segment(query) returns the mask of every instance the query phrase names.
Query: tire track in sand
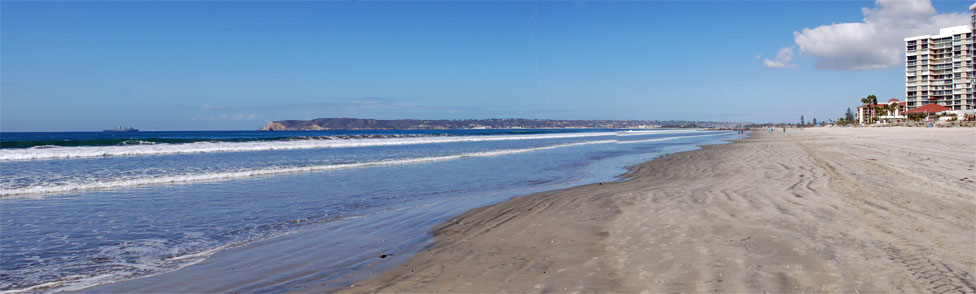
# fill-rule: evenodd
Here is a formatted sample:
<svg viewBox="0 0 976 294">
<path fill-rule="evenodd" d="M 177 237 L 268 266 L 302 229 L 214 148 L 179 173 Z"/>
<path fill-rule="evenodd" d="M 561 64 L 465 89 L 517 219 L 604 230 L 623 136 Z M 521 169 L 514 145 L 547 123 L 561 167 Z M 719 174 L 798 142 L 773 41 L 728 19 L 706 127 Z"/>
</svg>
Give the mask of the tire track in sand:
<svg viewBox="0 0 976 294">
<path fill-rule="evenodd" d="M 823 169 L 828 175 L 829 180 L 837 190 L 849 199 L 853 199 L 852 206 L 863 212 L 857 217 L 875 229 L 869 232 L 878 240 L 884 240 L 883 250 L 888 255 L 889 259 L 903 265 L 905 270 L 914 278 L 913 284 L 916 288 L 938 294 L 947 293 L 976 293 L 976 281 L 971 274 L 964 270 L 957 269 L 943 262 L 928 258 L 923 252 L 931 250 L 906 237 L 904 232 L 894 232 L 899 226 L 889 225 L 892 219 L 896 220 L 913 229 L 908 235 L 923 235 L 924 239 L 931 240 L 937 248 L 946 242 L 941 238 L 930 234 L 913 222 L 896 208 L 883 201 L 876 195 L 837 171 L 837 169 L 811 151 L 808 146 L 800 142 L 796 142 L 810 157 L 812 161 Z M 962 256 L 949 248 L 939 248 L 951 255 L 955 260 L 965 260 L 966 256 Z M 887 215 L 880 215 L 878 211 L 870 208 L 881 210 Z M 856 205 L 862 203 L 868 206 Z"/>
</svg>

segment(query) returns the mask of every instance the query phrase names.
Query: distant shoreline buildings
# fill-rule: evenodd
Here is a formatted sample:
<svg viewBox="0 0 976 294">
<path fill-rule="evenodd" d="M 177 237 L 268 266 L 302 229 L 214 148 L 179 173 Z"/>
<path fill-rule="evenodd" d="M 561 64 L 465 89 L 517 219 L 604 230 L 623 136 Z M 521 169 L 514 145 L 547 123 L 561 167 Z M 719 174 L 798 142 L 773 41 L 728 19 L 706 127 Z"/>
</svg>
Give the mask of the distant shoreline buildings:
<svg viewBox="0 0 976 294">
<path fill-rule="evenodd" d="M 381 130 L 404 129 L 418 130 L 435 129 L 542 129 L 550 128 L 555 129 L 568 129 L 572 128 L 585 129 L 596 129 L 600 128 L 615 129 L 643 129 L 666 128 L 706 128 L 729 129 L 741 127 L 742 123 L 700 121 L 622 120 L 560 120 L 538 119 L 477 119 L 455 120 L 423 120 L 411 119 L 389 120 L 346 118 L 320 118 L 312 120 L 287 120 L 270 122 L 259 130 L 275 131 L 290 130 Z"/>
</svg>

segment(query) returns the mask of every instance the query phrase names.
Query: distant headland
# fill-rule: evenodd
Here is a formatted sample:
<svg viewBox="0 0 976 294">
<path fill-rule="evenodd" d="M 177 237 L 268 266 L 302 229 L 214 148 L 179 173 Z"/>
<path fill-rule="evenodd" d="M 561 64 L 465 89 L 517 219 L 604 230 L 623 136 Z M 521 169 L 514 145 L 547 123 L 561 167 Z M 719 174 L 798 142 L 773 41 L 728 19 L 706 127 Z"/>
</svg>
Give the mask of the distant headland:
<svg viewBox="0 0 976 294">
<path fill-rule="evenodd" d="M 287 120 L 271 122 L 258 130 L 278 131 L 283 130 L 378 130 L 401 129 L 511 129 L 524 128 L 528 129 L 543 128 L 721 128 L 738 125 L 737 123 L 697 121 L 624 120 L 559 120 L 537 119 L 476 119 L 454 120 L 420 120 L 412 119 L 388 120 L 345 118 L 319 118 L 311 120 Z"/>
</svg>

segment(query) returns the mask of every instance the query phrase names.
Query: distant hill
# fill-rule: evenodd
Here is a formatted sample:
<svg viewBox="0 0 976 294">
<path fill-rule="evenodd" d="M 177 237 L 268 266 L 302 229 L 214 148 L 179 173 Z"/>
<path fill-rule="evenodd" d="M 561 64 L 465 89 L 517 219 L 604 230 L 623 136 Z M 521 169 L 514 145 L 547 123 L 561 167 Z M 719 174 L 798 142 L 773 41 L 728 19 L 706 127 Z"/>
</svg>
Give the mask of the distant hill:
<svg viewBox="0 0 976 294">
<path fill-rule="evenodd" d="M 657 128 L 661 127 L 674 128 L 688 127 L 697 128 L 728 127 L 738 125 L 731 123 L 676 121 L 613 120 L 555 120 L 533 119 L 505 119 L 451 120 L 417 120 L 411 119 L 393 120 L 360 119 L 354 118 L 321 118 L 307 121 L 299 120 L 272 121 L 259 130 L 377 130 L 400 129 L 495 129 L 518 128 Z"/>
</svg>

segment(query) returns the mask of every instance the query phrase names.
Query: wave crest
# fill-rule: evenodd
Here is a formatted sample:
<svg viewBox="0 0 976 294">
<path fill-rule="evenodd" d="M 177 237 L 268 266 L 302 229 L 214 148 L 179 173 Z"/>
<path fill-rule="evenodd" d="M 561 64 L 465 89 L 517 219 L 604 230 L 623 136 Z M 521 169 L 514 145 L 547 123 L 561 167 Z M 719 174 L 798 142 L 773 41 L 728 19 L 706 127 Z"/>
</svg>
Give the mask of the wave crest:
<svg viewBox="0 0 976 294">
<path fill-rule="evenodd" d="M 87 158 L 123 156 L 144 156 L 199 153 L 238 152 L 330 148 L 342 148 L 445 143 L 493 141 L 547 139 L 613 136 L 614 132 L 531 135 L 448 136 L 429 136 L 403 135 L 376 137 L 372 135 L 346 136 L 325 136 L 314 139 L 304 139 L 269 141 L 232 142 L 220 141 L 206 141 L 178 144 L 161 143 L 145 144 L 130 144 L 110 146 L 83 146 L 15 149 L 0 149 L 0 161 L 18 161 Z"/>
</svg>

